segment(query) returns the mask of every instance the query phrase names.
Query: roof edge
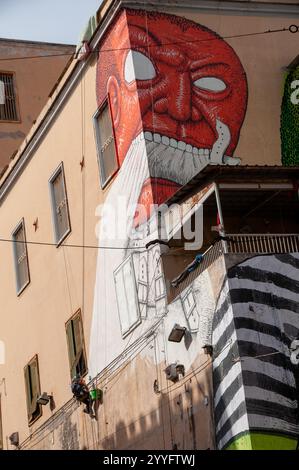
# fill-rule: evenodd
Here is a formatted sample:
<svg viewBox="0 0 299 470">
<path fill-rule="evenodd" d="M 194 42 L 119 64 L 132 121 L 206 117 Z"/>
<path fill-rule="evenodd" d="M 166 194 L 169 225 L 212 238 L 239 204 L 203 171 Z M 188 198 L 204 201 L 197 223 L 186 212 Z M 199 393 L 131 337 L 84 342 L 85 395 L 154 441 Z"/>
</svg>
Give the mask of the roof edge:
<svg viewBox="0 0 299 470">
<path fill-rule="evenodd" d="M 0 43 L 2 42 L 23 43 L 28 45 L 32 44 L 34 46 L 40 46 L 38 45 L 44 46 L 44 45 L 52 47 L 60 47 L 64 48 L 74 47 L 75 49 L 76 45 L 75 44 L 71 44 L 55 43 L 44 41 L 36 41 L 19 39 L 1 38 L 0 36 Z"/>
</svg>

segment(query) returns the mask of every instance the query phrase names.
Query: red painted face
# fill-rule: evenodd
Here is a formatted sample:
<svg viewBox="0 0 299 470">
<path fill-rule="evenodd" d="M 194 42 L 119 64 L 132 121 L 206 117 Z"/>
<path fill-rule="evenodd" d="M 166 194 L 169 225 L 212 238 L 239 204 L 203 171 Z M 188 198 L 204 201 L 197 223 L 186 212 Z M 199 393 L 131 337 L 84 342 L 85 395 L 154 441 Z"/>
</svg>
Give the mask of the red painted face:
<svg viewBox="0 0 299 470">
<path fill-rule="evenodd" d="M 238 141 L 240 129 L 245 115 L 247 99 L 247 88 L 245 72 L 236 54 L 228 44 L 211 31 L 195 23 L 176 16 L 159 13 L 149 13 L 145 16 L 144 11 L 130 11 L 121 17 L 113 33 L 115 47 L 119 49 L 114 57 L 118 76 L 111 76 L 108 82 L 108 87 L 120 161 L 122 163 L 133 140 L 141 131 L 150 131 L 201 149 L 211 149 L 219 136 L 216 127 L 216 119 L 229 128 L 230 140 L 225 155 L 232 156 Z M 162 202 L 178 188 L 173 182 L 155 180 L 159 187 L 154 202 Z M 151 196 L 143 194 L 143 199 L 147 199 Z M 101 68 L 101 56 L 97 67 Z"/>
</svg>

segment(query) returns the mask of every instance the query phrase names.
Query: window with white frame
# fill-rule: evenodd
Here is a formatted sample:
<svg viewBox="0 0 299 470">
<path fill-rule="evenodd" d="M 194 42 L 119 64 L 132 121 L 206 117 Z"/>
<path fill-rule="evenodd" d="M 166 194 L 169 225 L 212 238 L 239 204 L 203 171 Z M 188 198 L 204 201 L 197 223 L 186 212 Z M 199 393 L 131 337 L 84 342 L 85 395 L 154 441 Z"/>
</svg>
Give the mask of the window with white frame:
<svg viewBox="0 0 299 470">
<path fill-rule="evenodd" d="M 16 288 L 18 294 L 28 285 L 30 281 L 29 270 L 28 257 L 26 240 L 24 219 L 21 221 L 13 232 L 12 236 L 13 242 L 13 249 L 15 269 L 16 281 Z"/>
<path fill-rule="evenodd" d="M 58 245 L 70 232 L 70 223 L 68 203 L 66 189 L 64 173 L 63 164 L 61 164 L 54 173 L 50 180 L 50 189 L 52 209 L 55 241 Z"/>
<path fill-rule="evenodd" d="M 96 140 L 100 174 L 101 186 L 104 187 L 118 170 L 119 166 L 117 155 L 112 121 L 110 112 L 109 99 L 107 99 L 103 106 L 100 108 L 94 116 L 94 124 Z"/>
<path fill-rule="evenodd" d="M 199 317 L 193 292 L 190 288 L 182 298 L 182 302 L 185 315 L 187 321 L 191 332 L 197 332 L 199 327 Z"/>
<path fill-rule="evenodd" d="M 130 255 L 117 269 L 114 273 L 114 277 L 117 301 L 122 337 L 129 333 L 132 329 L 140 323 L 140 313 L 137 293 L 133 262 Z"/>
</svg>

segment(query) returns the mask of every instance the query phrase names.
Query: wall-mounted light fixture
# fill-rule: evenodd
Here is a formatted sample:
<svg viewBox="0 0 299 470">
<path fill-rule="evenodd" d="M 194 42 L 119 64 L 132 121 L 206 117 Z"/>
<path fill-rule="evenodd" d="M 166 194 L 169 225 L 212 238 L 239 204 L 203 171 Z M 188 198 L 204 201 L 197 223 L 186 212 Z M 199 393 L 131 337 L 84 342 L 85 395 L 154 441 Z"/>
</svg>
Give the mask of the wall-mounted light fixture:
<svg viewBox="0 0 299 470">
<path fill-rule="evenodd" d="M 46 405 L 53 400 L 53 396 L 51 395 L 49 395 L 45 392 L 43 392 L 37 399 L 37 403 L 40 405 Z"/>
<path fill-rule="evenodd" d="M 186 327 L 183 327 L 178 324 L 174 324 L 174 325 L 169 335 L 168 340 L 168 341 L 177 343 L 181 341 L 186 332 Z"/>
</svg>

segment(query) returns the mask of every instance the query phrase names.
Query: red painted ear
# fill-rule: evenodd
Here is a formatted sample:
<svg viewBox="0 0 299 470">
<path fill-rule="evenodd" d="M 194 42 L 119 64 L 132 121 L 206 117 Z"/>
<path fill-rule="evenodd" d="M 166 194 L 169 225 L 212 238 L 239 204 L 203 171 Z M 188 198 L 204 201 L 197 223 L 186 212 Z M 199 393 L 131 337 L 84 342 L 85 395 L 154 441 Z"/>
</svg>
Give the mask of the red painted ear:
<svg viewBox="0 0 299 470">
<path fill-rule="evenodd" d="M 120 119 L 121 108 L 120 91 L 119 85 L 117 80 L 114 76 L 110 76 L 108 81 L 107 84 L 107 91 L 109 96 L 111 111 L 114 126 L 115 130 L 118 127 Z"/>
</svg>

